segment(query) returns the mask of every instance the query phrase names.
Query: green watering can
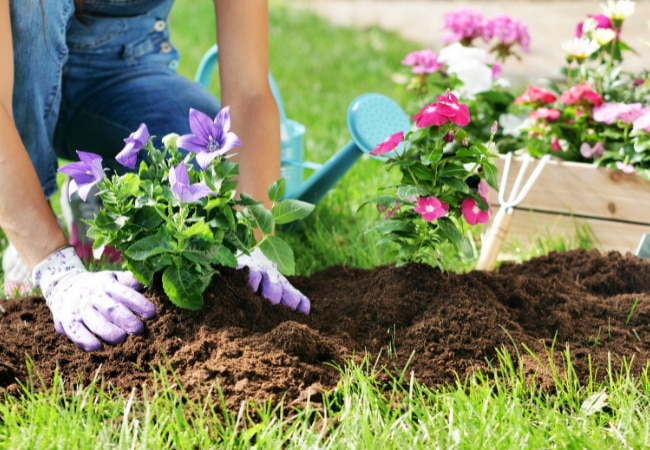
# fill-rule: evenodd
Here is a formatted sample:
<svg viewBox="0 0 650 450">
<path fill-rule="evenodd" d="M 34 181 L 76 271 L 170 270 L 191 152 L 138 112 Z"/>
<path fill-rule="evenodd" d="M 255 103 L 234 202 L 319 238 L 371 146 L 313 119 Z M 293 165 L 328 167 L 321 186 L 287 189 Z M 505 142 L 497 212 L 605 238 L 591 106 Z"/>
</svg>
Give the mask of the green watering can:
<svg viewBox="0 0 650 450">
<path fill-rule="evenodd" d="M 352 140 L 323 164 L 305 161 L 303 155 L 305 127 L 298 122 L 287 118 L 279 91 L 273 77 L 269 73 L 269 82 L 280 112 L 281 140 L 281 176 L 285 178 L 286 188 L 285 198 L 300 200 L 314 204 L 318 203 L 322 198 L 354 164 L 364 153 L 368 153 L 389 136 L 400 131 L 407 132 L 410 127 L 410 120 L 400 106 L 388 97 L 375 93 L 366 93 L 354 99 L 349 106 L 347 113 L 347 124 Z M 195 81 L 207 88 L 218 59 L 218 49 L 215 44 L 204 55 L 197 70 Z M 305 169 L 314 171 L 307 179 L 303 179 Z"/>
</svg>

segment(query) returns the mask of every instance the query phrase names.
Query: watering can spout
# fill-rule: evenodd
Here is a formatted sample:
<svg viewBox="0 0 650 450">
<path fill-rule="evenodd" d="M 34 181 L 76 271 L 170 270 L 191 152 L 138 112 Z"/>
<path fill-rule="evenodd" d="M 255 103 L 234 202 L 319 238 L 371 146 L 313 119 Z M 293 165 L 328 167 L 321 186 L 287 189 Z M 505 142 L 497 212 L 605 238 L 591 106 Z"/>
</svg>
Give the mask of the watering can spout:
<svg viewBox="0 0 650 450">
<path fill-rule="evenodd" d="M 310 177 L 294 189 L 287 192 L 286 198 L 296 199 L 315 204 L 338 182 L 364 153 L 368 153 L 392 134 L 400 131 L 407 132 L 410 126 L 410 121 L 400 106 L 388 97 L 375 93 L 367 93 L 358 97 L 351 102 L 347 114 L 347 126 L 353 139 L 315 171 Z M 283 160 L 283 164 L 291 164 L 290 161 Z"/>
</svg>

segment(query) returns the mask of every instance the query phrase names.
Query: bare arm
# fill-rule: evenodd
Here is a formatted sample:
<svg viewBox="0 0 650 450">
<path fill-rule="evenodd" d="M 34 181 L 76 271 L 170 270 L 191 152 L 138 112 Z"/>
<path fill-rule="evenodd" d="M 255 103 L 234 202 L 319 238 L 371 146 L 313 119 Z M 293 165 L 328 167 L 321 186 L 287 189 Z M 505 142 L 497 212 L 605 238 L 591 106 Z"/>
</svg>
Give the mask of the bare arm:
<svg viewBox="0 0 650 450">
<path fill-rule="evenodd" d="M 267 0 L 214 0 L 217 25 L 217 40 L 219 47 L 219 65 L 222 101 L 223 106 L 230 106 L 232 128 L 244 144 L 237 149 L 236 159 L 240 166 L 239 190 L 248 194 L 270 206 L 267 194 L 268 186 L 280 177 L 280 140 L 279 113 L 268 80 L 268 7 Z"/>
<path fill-rule="evenodd" d="M 9 10 L 9 0 L 0 0 L 0 226 L 18 251 L 30 270 L 54 251 L 67 244 L 67 240 L 45 198 L 37 176 L 14 123 L 12 112 L 13 72 L 13 52 Z"/>
</svg>

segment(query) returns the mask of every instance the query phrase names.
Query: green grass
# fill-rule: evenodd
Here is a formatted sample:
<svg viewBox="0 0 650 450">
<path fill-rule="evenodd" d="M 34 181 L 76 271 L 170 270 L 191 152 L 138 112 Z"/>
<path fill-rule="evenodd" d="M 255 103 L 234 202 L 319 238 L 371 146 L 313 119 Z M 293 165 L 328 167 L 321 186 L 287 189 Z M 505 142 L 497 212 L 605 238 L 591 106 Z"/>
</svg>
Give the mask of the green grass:
<svg viewBox="0 0 650 450">
<path fill-rule="evenodd" d="M 379 381 L 382 370 L 367 360 L 362 365 L 348 364 L 341 368 L 341 380 L 337 388 L 324 396 L 325 408 L 296 410 L 282 405 L 250 405 L 237 412 L 226 411 L 220 404 L 196 403 L 178 395 L 173 375 L 162 368 L 155 375 L 155 387 L 142 401 L 110 391 L 98 381 L 88 386 L 73 387 L 57 376 L 52 386 L 43 386 L 35 372 L 18 397 L 6 396 L 0 404 L 0 448 L 251 448 L 397 448 L 496 448 L 644 448 L 650 444 L 649 378 L 632 379 L 628 372 L 612 373 L 606 383 L 589 382 L 585 387 L 576 383 L 568 354 L 562 361 L 553 361 L 554 392 L 539 390 L 519 363 L 502 352 L 491 373 L 478 374 L 453 386 L 431 389 L 416 383 L 408 369 L 391 375 L 388 385 Z M 306 125 L 305 159 L 323 163 L 350 140 L 346 127 L 346 108 L 356 96 L 366 92 L 380 92 L 401 102 L 401 91 L 389 80 L 405 54 L 419 46 L 377 29 L 357 30 L 335 27 L 310 14 L 276 1 L 271 8 L 271 70 L 282 94 L 287 116 Z M 377 237 L 364 232 L 378 217 L 372 208 L 357 209 L 393 179 L 375 160 L 363 156 L 318 205 L 313 215 L 297 228 L 279 231 L 293 245 L 300 274 L 308 274 L 336 263 L 365 268 L 389 262 L 381 249 L 372 244 Z M 192 79 L 201 56 L 213 44 L 214 28 L 211 2 L 200 0 L 177 1 L 170 24 L 175 42 L 184 55 L 178 71 Z M 549 236 L 521 259 L 545 252 L 589 244 L 585 237 L 568 243 Z M 471 267 L 472 261 L 449 252 L 448 269 L 462 271 Z"/>
<path fill-rule="evenodd" d="M 190 401 L 178 395 L 172 374 L 161 368 L 156 372 L 154 389 L 141 402 L 133 395 L 119 396 L 102 387 L 98 381 L 88 386 L 73 389 L 73 395 L 63 395 L 71 389 L 59 376 L 44 390 L 35 374 L 20 398 L 8 397 L 0 405 L 0 447 L 5 448 L 76 448 L 80 449 L 129 448 L 183 449 L 188 448 L 244 448 L 275 449 L 279 448 L 368 449 L 377 448 L 406 449 L 454 448 L 463 449 L 489 448 L 498 449 L 529 448 L 645 448 L 650 443 L 649 398 L 650 381 L 646 375 L 637 380 L 631 378 L 626 369 L 612 374 L 606 385 L 590 381 L 583 387 L 576 382 L 569 355 L 551 364 L 556 393 L 537 388 L 534 379 L 504 351 L 491 372 L 479 373 L 446 387 L 431 389 L 418 383 L 408 369 L 399 374 L 385 374 L 367 359 L 359 364 L 348 363 L 341 370 L 341 379 L 336 389 L 324 395 L 324 408 L 285 409 L 282 404 L 243 405 L 238 411 L 229 411 L 217 403 Z"/>
</svg>

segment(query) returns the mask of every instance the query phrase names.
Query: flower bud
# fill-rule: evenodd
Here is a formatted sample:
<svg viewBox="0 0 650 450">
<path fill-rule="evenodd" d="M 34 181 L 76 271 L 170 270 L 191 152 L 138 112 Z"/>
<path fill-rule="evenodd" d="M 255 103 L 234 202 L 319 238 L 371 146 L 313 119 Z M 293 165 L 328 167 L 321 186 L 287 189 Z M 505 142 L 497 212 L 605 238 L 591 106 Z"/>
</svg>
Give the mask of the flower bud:
<svg viewBox="0 0 650 450">
<path fill-rule="evenodd" d="M 448 143 L 454 142 L 455 138 L 455 135 L 452 129 L 444 135 L 443 140 Z"/>
<path fill-rule="evenodd" d="M 175 133 L 172 133 L 165 135 L 161 140 L 165 148 L 174 147 L 176 146 L 176 142 L 179 136 L 179 135 Z"/>
</svg>

